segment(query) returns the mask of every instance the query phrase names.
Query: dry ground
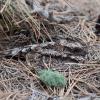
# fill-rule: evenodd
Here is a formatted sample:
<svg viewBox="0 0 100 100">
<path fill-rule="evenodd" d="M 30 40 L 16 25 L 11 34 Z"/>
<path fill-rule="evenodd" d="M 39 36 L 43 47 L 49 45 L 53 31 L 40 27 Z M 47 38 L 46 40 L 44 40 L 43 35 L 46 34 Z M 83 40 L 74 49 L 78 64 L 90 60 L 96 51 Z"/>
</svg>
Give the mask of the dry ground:
<svg viewBox="0 0 100 100">
<path fill-rule="evenodd" d="M 43 21 L 41 17 L 37 14 L 31 15 L 29 9 L 24 5 L 19 2 L 25 1 L 18 0 L 12 1 L 14 0 L 0 0 L 0 100 L 48 100 L 49 95 L 50 97 L 57 95 L 56 99 L 53 98 L 49 100 L 59 100 L 59 99 L 64 100 L 100 100 L 100 42 L 95 34 L 94 27 L 96 23 L 96 20 L 99 14 L 100 4 L 99 0 L 70 0 L 66 1 L 72 8 L 77 9 L 78 12 L 82 13 L 82 16 L 78 15 L 78 19 L 74 20 L 69 23 L 59 24 L 55 22 L 51 23 L 47 21 Z M 45 68 L 49 67 L 62 73 L 67 79 L 68 83 L 64 89 L 55 88 L 51 88 L 41 83 L 37 77 L 36 71 L 41 69 L 42 67 Z M 52 46 L 48 46 L 41 49 L 40 45 L 39 52 L 36 47 L 37 52 L 33 50 L 23 53 L 23 48 L 27 47 L 29 51 L 31 46 L 44 43 L 44 45 L 49 42 L 57 42 L 57 45 Z M 59 54 L 59 58 L 57 54 L 53 53 L 54 49 L 58 54 L 58 52 L 62 53 L 66 52 L 70 53 L 69 58 L 65 59 L 63 54 Z M 60 52 L 61 46 L 59 48 L 60 40 L 64 40 L 65 42 L 63 45 L 65 49 Z M 52 52 L 48 53 L 49 52 L 44 50 L 52 50 Z M 78 50 L 78 53 L 72 50 Z M 83 51 L 87 52 L 82 55 Z M 77 46 L 81 46 L 80 48 Z"/>
</svg>

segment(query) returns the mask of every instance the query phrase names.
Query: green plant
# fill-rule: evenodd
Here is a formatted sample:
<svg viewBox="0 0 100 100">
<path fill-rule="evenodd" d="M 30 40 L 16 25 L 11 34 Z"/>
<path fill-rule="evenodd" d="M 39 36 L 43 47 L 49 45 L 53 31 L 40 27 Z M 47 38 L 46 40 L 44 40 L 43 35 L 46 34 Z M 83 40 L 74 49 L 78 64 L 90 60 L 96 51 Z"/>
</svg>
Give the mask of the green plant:
<svg viewBox="0 0 100 100">
<path fill-rule="evenodd" d="M 66 86 L 66 82 L 65 77 L 58 72 L 57 71 L 53 71 L 49 69 L 48 70 L 46 69 L 39 71 L 39 77 L 42 82 L 49 86 L 60 87 L 65 87 Z"/>
</svg>

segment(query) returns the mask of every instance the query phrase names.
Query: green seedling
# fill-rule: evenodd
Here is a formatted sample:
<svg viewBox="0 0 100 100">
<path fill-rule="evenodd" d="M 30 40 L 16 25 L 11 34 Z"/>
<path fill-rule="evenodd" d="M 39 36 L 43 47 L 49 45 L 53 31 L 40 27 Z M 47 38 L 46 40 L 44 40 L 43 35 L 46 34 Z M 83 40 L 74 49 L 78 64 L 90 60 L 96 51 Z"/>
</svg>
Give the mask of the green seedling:
<svg viewBox="0 0 100 100">
<path fill-rule="evenodd" d="M 65 79 L 65 77 L 63 75 L 56 71 L 53 71 L 49 69 L 48 70 L 46 69 L 39 71 L 39 77 L 42 82 L 51 87 L 53 86 L 54 87 L 65 87 L 67 82 Z"/>
</svg>

